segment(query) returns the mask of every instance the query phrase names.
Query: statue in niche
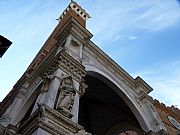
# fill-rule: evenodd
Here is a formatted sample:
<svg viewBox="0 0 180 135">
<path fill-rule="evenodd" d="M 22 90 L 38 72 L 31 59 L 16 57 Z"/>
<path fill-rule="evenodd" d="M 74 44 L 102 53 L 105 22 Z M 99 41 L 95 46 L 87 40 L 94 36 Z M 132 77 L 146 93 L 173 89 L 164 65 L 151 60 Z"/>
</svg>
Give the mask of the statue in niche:
<svg viewBox="0 0 180 135">
<path fill-rule="evenodd" d="M 58 110 L 62 110 L 66 112 L 69 112 L 69 114 L 71 110 L 74 102 L 74 97 L 76 93 L 76 90 L 75 90 L 73 82 L 72 77 L 67 77 L 63 79 L 61 83 L 60 88 L 59 87 L 60 93 L 57 101 L 57 105 L 56 109 Z"/>
</svg>

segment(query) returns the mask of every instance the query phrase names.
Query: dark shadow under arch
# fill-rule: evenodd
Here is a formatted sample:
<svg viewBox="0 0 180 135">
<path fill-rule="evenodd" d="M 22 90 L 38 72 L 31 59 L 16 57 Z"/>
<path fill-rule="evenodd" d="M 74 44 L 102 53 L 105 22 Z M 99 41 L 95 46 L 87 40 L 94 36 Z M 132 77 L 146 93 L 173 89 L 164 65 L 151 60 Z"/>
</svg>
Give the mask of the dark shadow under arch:
<svg viewBox="0 0 180 135">
<path fill-rule="evenodd" d="M 142 131 L 141 127 L 138 121 L 131 110 L 127 105 L 123 99 L 114 91 L 118 89 L 112 82 L 111 83 L 108 79 L 101 75 L 97 73 L 93 72 L 88 72 L 88 74 L 85 78 L 85 82 L 88 86 L 88 87 L 85 94 L 80 98 L 79 117 L 79 124 L 83 126 L 85 130 L 93 134 L 94 135 L 106 135 L 107 132 L 115 126 L 113 125 L 117 125 L 120 123 L 127 123 L 132 126 L 130 127 L 134 127 L 139 130 L 137 131 Z M 116 135 L 116 131 L 115 133 L 111 135 Z"/>
</svg>

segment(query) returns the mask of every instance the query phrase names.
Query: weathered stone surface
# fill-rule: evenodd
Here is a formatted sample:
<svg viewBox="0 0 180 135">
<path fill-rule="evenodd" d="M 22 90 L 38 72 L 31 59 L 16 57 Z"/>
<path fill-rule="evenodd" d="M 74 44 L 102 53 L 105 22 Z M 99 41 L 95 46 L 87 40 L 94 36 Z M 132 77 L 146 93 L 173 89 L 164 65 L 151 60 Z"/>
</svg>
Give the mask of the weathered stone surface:
<svg viewBox="0 0 180 135">
<path fill-rule="evenodd" d="M 115 113 L 120 113 L 121 117 L 120 120 L 130 122 L 133 130 L 137 128 L 141 133 L 149 135 L 166 135 L 167 131 L 154 106 L 152 98 L 147 94 L 153 90 L 148 84 L 139 77 L 135 79 L 130 76 L 127 72 L 118 65 L 101 50 L 91 41 L 92 34 L 86 29 L 85 24 L 89 16 L 78 4 L 73 1 L 70 4 L 59 18 L 59 23 L 26 72 L 16 84 L 17 93 L 11 102 L 7 102 L 4 106 L 5 110 L 1 111 L 2 115 L 0 119 L 0 134 L 18 135 L 91 135 L 91 133 L 86 132 L 82 126 L 78 124 L 80 99 L 86 92 L 87 86 L 85 83 L 84 79 L 87 74 L 92 75 L 96 74 L 98 79 L 101 80 L 118 95 L 117 101 L 122 101 L 124 108 L 120 108 L 123 110 L 127 106 L 128 113 L 126 114 L 122 113 L 117 106 L 113 106 L 116 101 L 111 100 L 111 104 L 96 97 L 97 95 L 93 93 L 88 93 L 91 95 L 85 100 L 96 101 L 101 104 L 102 109 L 108 106 L 111 111 L 115 110 L 110 116 L 106 116 L 107 120 L 112 120 L 116 121 L 113 116 L 120 116 Z M 120 128 L 121 123 L 117 123 L 111 127 L 105 127 L 108 129 L 115 129 Z M 107 126 L 111 121 L 104 121 L 103 126 Z M 133 120 L 131 121 L 126 115 L 133 115 Z M 97 114 L 93 112 L 96 117 L 104 114 Z M 100 86 L 96 86 L 98 92 L 99 88 L 104 88 Z M 102 97 L 106 97 L 101 93 Z M 124 132 L 123 130 L 119 132 Z"/>
</svg>

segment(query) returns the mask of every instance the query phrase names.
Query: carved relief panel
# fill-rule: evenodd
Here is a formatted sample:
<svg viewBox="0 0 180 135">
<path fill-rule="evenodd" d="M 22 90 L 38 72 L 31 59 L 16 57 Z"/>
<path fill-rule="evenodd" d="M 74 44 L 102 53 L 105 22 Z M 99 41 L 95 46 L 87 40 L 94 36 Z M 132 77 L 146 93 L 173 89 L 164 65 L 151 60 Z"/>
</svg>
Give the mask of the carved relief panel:
<svg viewBox="0 0 180 135">
<path fill-rule="evenodd" d="M 76 93 L 77 90 L 75 89 L 72 77 L 70 76 L 63 78 L 60 85 L 56 99 L 56 104 L 55 109 L 57 110 L 66 116 L 71 117 L 72 117 L 72 116 L 71 112 L 74 101 L 74 97 Z"/>
<path fill-rule="evenodd" d="M 68 51 L 68 54 L 78 61 L 80 62 L 82 58 L 82 44 L 80 43 L 74 38 L 70 35 L 69 36 L 66 40 L 65 46 L 64 46 L 67 53 Z"/>
</svg>

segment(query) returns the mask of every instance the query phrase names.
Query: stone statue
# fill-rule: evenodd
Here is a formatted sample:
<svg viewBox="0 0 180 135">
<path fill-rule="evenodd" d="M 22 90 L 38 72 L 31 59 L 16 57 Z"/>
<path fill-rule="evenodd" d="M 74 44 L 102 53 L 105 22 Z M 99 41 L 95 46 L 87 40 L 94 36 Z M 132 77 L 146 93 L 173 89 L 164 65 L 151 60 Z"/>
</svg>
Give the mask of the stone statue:
<svg viewBox="0 0 180 135">
<path fill-rule="evenodd" d="M 38 109 L 38 110 L 40 113 L 40 117 L 43 118 L 45 117 L 45 105 L 43 104 L 37 103 Z"/>
<path fill-rule="evenodd" d="M 60 110 L 64 110 L 65 108 L 65 111 L 71 111 L 74 101 L 74 97 L 76 93 L 76 89 L 75 91 L 73 82 L 72 77 L 67 77 L 63 79 L 61 83 L 60 88 L 59 87 L 60 92 L 57 103 L 57 108 L 55 109 Z"/>
</svg>

